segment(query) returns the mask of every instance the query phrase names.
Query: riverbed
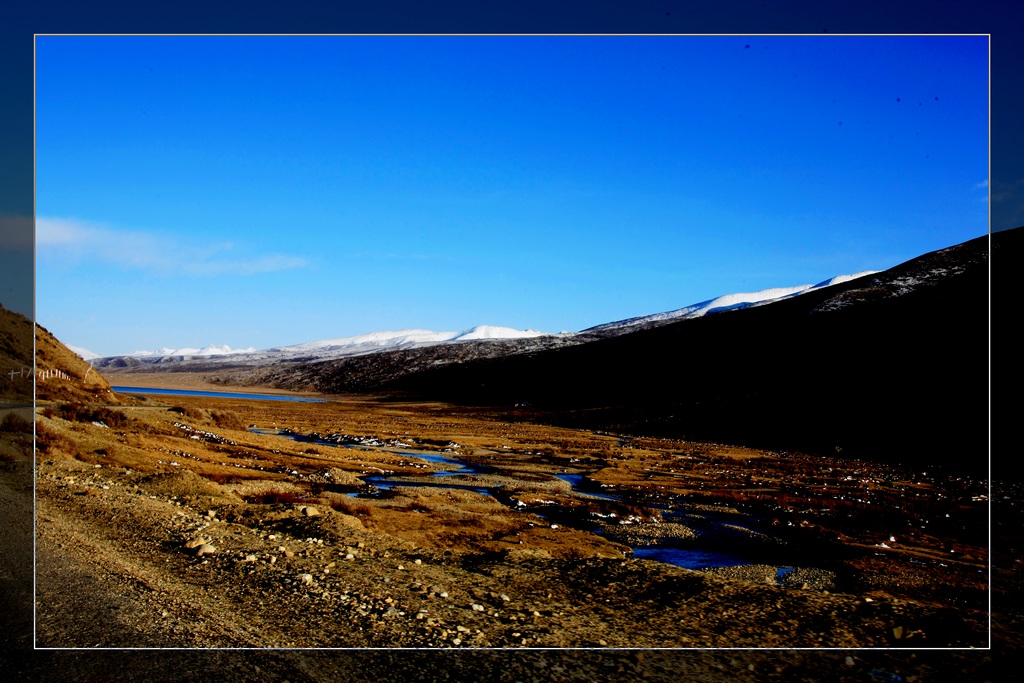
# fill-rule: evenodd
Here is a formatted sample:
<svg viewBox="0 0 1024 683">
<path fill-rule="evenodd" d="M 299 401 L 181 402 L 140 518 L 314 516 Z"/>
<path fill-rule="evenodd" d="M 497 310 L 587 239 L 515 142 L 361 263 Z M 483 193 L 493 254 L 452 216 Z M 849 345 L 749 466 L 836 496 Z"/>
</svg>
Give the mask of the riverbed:
<svg viewBox="0 0 1024 683">
<path fill-rule="evenodd" d="M 690 569 L 701 569 L 748 565 L 762 558 L 766 537 L 745 522 L 753 521 L 734 511 L 695 510 L 685 505 L 661 506 L 660 515 L 672 524 L 657 525 L 653 523 L 637 524 L 627 530 L 666 528 L 680 519 L 699 530 L 688 539 L 672 538 L 655 541 L 632 542 L 627 534 L 624 542 L 608 531 L 626 530 L 635 520 L 615 519 L 615 514 L 585 513 L 576 506 L 560 505 L 554 501 L 526 505 L 504 492 L 504 486 L 479 485 L 479 475 L 494 475 L 496 468 L 468 462 L 448 455 L 408 452 L 400 449 L 396 454 L 444 467 L 427 473 L 413 475 L 373 474 L 361 477 L 371 490 L 349 493 L 352 497 L 379 496 L 395 488 L 407 486 L 460 489 L 490 496 L 511 509 L 536 515 L 555 527 L 561 525 L 612 537 L 630 547 L 635 558 L 654 560 Z M 558 473 L 555 478 L 569 484 L 573 499 L 630 505 L 628 492 L 598 492 L 582 473 Z M 367 448 L 364 444 L 339 442 L 339 437 L 304 436 L 287 430 L 259 430 L 299 441 L 332 447 Z"/>
</svg>

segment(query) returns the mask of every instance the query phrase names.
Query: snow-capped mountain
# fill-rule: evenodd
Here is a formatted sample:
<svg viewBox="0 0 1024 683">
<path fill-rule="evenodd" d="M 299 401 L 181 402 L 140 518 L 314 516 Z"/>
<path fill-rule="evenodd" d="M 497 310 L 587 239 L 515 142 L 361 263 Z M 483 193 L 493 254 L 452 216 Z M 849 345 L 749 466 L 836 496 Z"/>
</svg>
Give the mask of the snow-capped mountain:
<svg viewBox="0 0 1024 683">
<path fill-rule="evenodd" d="M 543 336 L 547 333 L 534 330 L 518 330 L 506 327 L 486 326 L 477 326 L 469 329 L 455 332 L 436 332 L 428 330 L 414 329 L 378 332 L 343 338 L 310 342 L 294 345 L 269 349 L 268 352 L 278 352 L 288 355 L 319 353 L 328 353 L 332 355 L 351 355 L 385 349 L 406 348 L 413 346 L 472 340 L 499 339 L 516 339 Z"/>
<path fill-rule="evenodd" d="M 245 349 L 233 349 L 229 346 L 225 345 L 216 346 L 212 344 L 201 348 L 184 348 L 174 349 L 167 347 L 163 347 L 156 351 L 150 351 L 138 350 L 126 355 L 137 358 L 154 357 L 181 356 L 219 356 L 224 355 L 253 353 L 257 350 L 252 347 Z"/>
<path fill-rule="evenodd" d="M 459 331 L 442 332 L 420 329 L 375 332 L 340 338 L 315 341 L 260 350 L 254 348 L 234 349 L 228 346 L 207 346 L 200 348 L 162 348 L 156 351 L 138 351 L 108 358 L 129 359 L 133 362 L 149 363 L 191 359 L 204 359 L 212 361 L 255 363 L 267 361 L 321 361 L 375 353 L 463 342 L 524 340 L 543 337 L 557 342 L 580 343 L 593 338 L 619 335 L 635 330 L 715 313 L 771 303 L 870 275 L 877 271 L 864 271 L 854 274 L 837 276 L 816 284 L 767 289 L 756 292 L 727 294 L 672 311 L 636 317 L 595 326 L 577 333 L 550 334 L 532 329 L 525 330 L 496 326 L 482 325 Z M 100 358 L 93 354 L 90 360 Z"/>
<path fill-rule="evenodd" d="M 68 345 L 65 346 L 70 350 L 83 359 L 87 361 L 99 358 L 101 358 L 101 356 L 85 348 Z"/>
<path fill-rule="evenodd" d="M 482 325 L 459 331 L 445 332 L 417 329 L 375 332 L 355 336 L 309 342 L 260 350 L 254 348 L 234 349 L 228 346 L 208 346 L 200 348 L 162 348 L 156 351 L 139 351 L 109 358 L 131 359 L 143 363 L 148 363 L 201 358 L 213 361 L 246 361 L 325 360 L 385 351 L 470 341 L 525 339 L 550 336 L 546 333 L 535 330 L 521 330 L 505 327 Z"/>
<path fill-rule="evenodd" d="M 804 285 L 782 288 L 771 288 L 755 292 L 727 294 L 682 308 L 671 311 L 602 324 L 587 329 L 582 332 L 603 334 L 609 332 L 622 333 L 630 328 L 645 327 L 660 323 L 704 316 L 708 314 L 766 304 L 821 289 L 825 287 L 850 281 L 876 273 L 878 271 L 864 271 L 853 274 L 836 276 L 813 285 Z"/>
</svg>

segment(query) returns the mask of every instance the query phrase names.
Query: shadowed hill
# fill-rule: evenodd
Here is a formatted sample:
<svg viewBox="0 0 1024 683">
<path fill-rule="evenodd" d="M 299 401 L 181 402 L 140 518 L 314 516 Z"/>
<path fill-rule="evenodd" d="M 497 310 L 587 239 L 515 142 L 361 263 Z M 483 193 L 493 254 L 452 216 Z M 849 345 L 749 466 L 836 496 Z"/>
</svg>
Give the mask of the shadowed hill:
<svg viewBox="0 0 1024 683">
<path fill-rule="evenodd" d="M 32 355 L 33 351 L 32 322 L 22 315 L 9 311 L 0 304 L 0 399 L 12 402 L 30 402 L 32 398 Z"/>
<path fill-rule="evenodd" d="M 921 256 L 884 272 L 775 303 L 698 318 L 573 347 L 522 356 L 470 362 L 409 375 L 387 385 L 410 396 L 493 406 L 527 404 L 533 417 L 576 426 L 738 443 L 759 447 L 797 449 L 919 464 L 940 463 L 983 473 L 987 464 L 988 356 L 988 235 L 953 247 Z M 1024 242 L 1019 229 L 993 237 L 993 258 L 1018 259 Z"/>
</svg>

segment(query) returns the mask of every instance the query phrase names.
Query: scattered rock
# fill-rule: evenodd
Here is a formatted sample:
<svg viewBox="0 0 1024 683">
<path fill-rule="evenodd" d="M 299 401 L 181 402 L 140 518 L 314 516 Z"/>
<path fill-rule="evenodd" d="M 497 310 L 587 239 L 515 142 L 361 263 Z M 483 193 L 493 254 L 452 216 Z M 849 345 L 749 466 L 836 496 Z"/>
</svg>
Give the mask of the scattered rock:
<svg viewBox="0 0 1024 683">
<path fill-rule="evenodd" d="M 185 542 L 184 547 L 187 549 L 194 549 L 199 547 L 205 544 L 209 544 L 211 541 L 210 537 L 203 535 L 198 535 L 189 540 Z"/>
</svg>

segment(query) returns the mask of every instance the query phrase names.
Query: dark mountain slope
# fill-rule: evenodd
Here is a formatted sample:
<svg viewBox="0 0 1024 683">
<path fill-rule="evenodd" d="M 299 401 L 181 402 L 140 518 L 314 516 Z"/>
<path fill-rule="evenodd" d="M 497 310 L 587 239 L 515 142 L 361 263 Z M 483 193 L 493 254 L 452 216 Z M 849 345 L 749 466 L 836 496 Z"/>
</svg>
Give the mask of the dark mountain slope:
<svg viewBox="0 0 1024 683">
<path fill-rule="evenodd" d="M 33 333 L 33 323 L 23 315 L 8 310 L 0 304 L 0 374 L 0 399 L 18 403 L 32 401 Z"/>
<path fill-rule="evenodd" d="M 1024 460 L 1021 456 L 1017 427 L 1021 412 L 1019 393 L 1024 382 L 1024 360 L 1018 327 L 1024 294 L 1024 227 L 993 234 L 991 277 L 991 397 L 992 479 L 1024 480 Z"/>
<path fill-rule="evenodd" d="M 580 343 L 576 338 L 556 336 L 522 339 L 462 341 L 448 344 L 384 351 L 329 360 L 302 361 L 301 359 L 255 364 L 218 359 L 214 361 L 189 360 L 157 363 L 131 368 L 135 372 L 171 372 L 180 371 L 207 372 L 213 381 L 241 385 L 268 386 L 299 391 L 308 390 L 330 393 L 348 393 L 378 390 L 399 378 L 448 364 L 458 364 L 485 358 L 502 357 Z"/>
<path fill-rule="evenodd" d="M 956 463 L 982 471 L 987 462 L 988 368 L 988 236 L 925 255 L 888 271 L 772 304 L 708 316 L 572 347 L 520 356 L 476 361 L 415 373 L 387 385 L 415 397 L 485 405 L 524 403 L 544 418 L 565 424 L 741 443 L 754 446 L 841 452 L 851 456 L 921 463 Z M 1000 258 L 1018 259 L 1022 243 L 1018 230 L 994 236 Z"/>
</svg>

